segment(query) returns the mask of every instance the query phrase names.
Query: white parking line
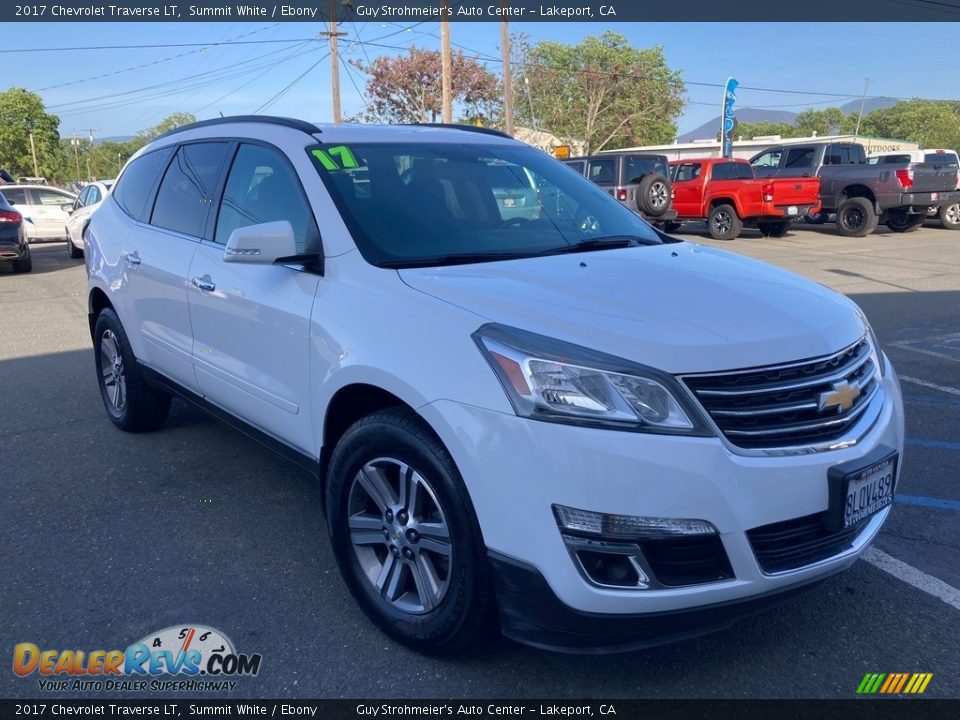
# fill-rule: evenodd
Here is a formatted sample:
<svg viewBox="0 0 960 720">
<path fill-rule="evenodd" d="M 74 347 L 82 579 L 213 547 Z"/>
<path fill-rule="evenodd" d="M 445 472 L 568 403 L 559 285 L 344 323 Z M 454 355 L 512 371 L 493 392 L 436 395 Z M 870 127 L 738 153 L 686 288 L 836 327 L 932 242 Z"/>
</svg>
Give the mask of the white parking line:
<svg viewBox="0 0 960 720">
<path fill-rule="evenodd" d="M 960 611 L 960 590 L 951 586 L 939 579 L 929 575 L 908 564 L 901 561 L 873 547 L 869 547 L 862 556 L 864 560 L 904 582 L 917 588 L 926 593 L 943 601 Z"/>
<path fill-rule="evenodd" d="M 958 361 L 956 357 L 949 354 L 926 348 L 915 347 L 908 341 L 894 341 L 887 344 L 901 349 L 906 350 L 956 362 Z"/>
<path fill-rule="evenodd" d="M 949 386 L 944 386 L 933 383 L 917 378 L 909 376 L 901 375 L 899 380 L 928 388 L 937 390 L 949 394 L 960 396 L 960 389 Z"/>
</svg>

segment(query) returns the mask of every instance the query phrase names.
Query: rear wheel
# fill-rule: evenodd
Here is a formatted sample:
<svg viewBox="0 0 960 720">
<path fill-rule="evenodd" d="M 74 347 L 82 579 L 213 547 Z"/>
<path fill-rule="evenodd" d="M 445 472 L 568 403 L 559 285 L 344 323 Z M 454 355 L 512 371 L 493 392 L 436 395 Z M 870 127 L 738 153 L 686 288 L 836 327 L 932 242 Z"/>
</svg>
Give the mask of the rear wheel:
<svg viewBox="0 0 960 720">
<path fill-rule="evenodd" d="M 11 263 L 13 272 L 16 273 L 27 273 L 32 271 L 32 259 L 28 248 L 26 256 Z"/>
<path fill-rule="evenodd" d="M 137 363 L 120 320 L 112 308 L 106 308 L 98 315 L 94 329 L 95 360 L 99 386 L 104 405 L 112 422 L 120 429 L 130 432 L 142 432 L 156 429 L 162 425 L 168 415 L 171 401 L 170 395 L 151 388 L 146 382 Z"/>
<path fill-rule="evenodd" d="M 885 225 L 892 231 L 899 233 L 904 233 L 913 231 L 922 226 L 926 219 L 926 213 L 918 214 L 911 214 L 901 211 L 891 212 L 886 219 Z"/>
<path fill-rule="evenodd" d="M 790 227 L 790 221 L 760 221 L 756 223 L 758 229 L 764 237 L 771 237 L 778 238 L 786 235 Z"/>
<path fill-rule="evenodd" d="M 348 587 L 367 616 L 387 634 L 418 650 L 436 653 L 456 652 L 476 643 L 489 634 L 495 614 L 494 598 L 482 537 L 466 489 L 451 456 L 430 429 L 414 412 L 399 407 L 376 412 L 355 423 L 338 442 L 331 459 L 327 491 L 328 529 L 340 570 Z"/>
<path fill-rule="evenodd" d="M 837 209 L 836 224 L 841 235 L 849 237 L 863 237 L 873 232 L 877 227 L 879 219 L 872 202 L 868 198 L 858 197 L 854 197 L 844 200 Z"/>
<path fill-rule="evenodd" d="M 944 228 L 952 230 L 960 230 L 960 204 L 954 203 L 955 204 L 945 205 L 940 207 L 938 213 L 940 221 Z"/>
<path fill-rule="evenodd" d="M 654 174 L 646 176 L 641 180 L 637 192 L 639 209 L 652 217 L 658 217 L 664 214 L 669 208 L 671 197 L 671 189 L 668 181 L 664 176 Z"/>
<path fill-rule="evenodd" d="M 739 237 L 743 227 L 742 221 L 737 214 L 735 208 L 728 204 L 720 204 L 711 209 L 707 220 L 708 230 L 713 239 L 727 241 Z"/>
<path fill-rule="evenodd" d="M 75 246 L 70 235 L 68 230 L 67 235 L 67 248 L 69 255 L 69 257 L 75 259 L 83 257 L 83 251 Z"/>
</svg>

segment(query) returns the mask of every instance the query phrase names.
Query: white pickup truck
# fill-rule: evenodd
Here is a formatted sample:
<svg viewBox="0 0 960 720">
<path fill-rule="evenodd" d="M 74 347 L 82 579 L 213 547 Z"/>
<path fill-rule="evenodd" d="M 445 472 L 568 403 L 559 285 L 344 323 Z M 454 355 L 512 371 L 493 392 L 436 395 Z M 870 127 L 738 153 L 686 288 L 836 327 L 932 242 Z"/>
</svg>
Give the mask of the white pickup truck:
<svg viewBox="0 0 960 720">
<path fill-rule="evenodd" d="M 931 162 L 946 161 L 958 165 L 956 189 L 960 190 L 960 160 L 955 150 L 947 149 L 927 149 L 921 150 L 888 151 L 869 154 L 867 160 L 868 164 L 882 164 L 904 162 Z M 940 222 L 944 228 L 952 230 L 960 230 L 960 203 L 954 203 L 928 209 L 927 214 L 928 218 L 939 218 Z"/>
</svg>

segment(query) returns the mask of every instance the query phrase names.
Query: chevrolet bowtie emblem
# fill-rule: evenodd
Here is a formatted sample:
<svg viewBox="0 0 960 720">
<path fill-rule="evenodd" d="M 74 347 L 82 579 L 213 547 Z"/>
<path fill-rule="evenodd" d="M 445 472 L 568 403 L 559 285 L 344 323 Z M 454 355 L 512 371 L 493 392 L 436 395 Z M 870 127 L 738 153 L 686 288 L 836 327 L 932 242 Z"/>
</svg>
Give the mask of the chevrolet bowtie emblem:
<svg viewBox="0 0 960 720">
<path fill-rule="evenodd" d="M 840 413 L 850 409 L 859 396 L 861 391 L 859 385 L 844 381 L 834 384 L 832 390 L 820 394 L 818 401 L 818 408 L 820 412 L 835 408 Z"/>
</svg>

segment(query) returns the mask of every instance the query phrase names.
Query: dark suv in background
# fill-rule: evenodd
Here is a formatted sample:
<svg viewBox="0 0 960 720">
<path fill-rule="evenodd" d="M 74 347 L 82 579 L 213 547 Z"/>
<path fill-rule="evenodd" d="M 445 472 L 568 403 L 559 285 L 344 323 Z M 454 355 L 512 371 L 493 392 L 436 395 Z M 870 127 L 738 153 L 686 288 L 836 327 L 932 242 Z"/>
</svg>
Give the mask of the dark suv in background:
<svg viewBox="0 0 960 720">
<path fill-rule="evenodd" d="M 663 155 L 622 152 L 624 153 L 607 153 L 566 159 L 566 164 L 606 190 L 618 200 L 652 222 L 667 223 L 674 220 L 677 214 L 672 208 L 672 188 L 669 176 L 668 158 Z"/>
</svg>

